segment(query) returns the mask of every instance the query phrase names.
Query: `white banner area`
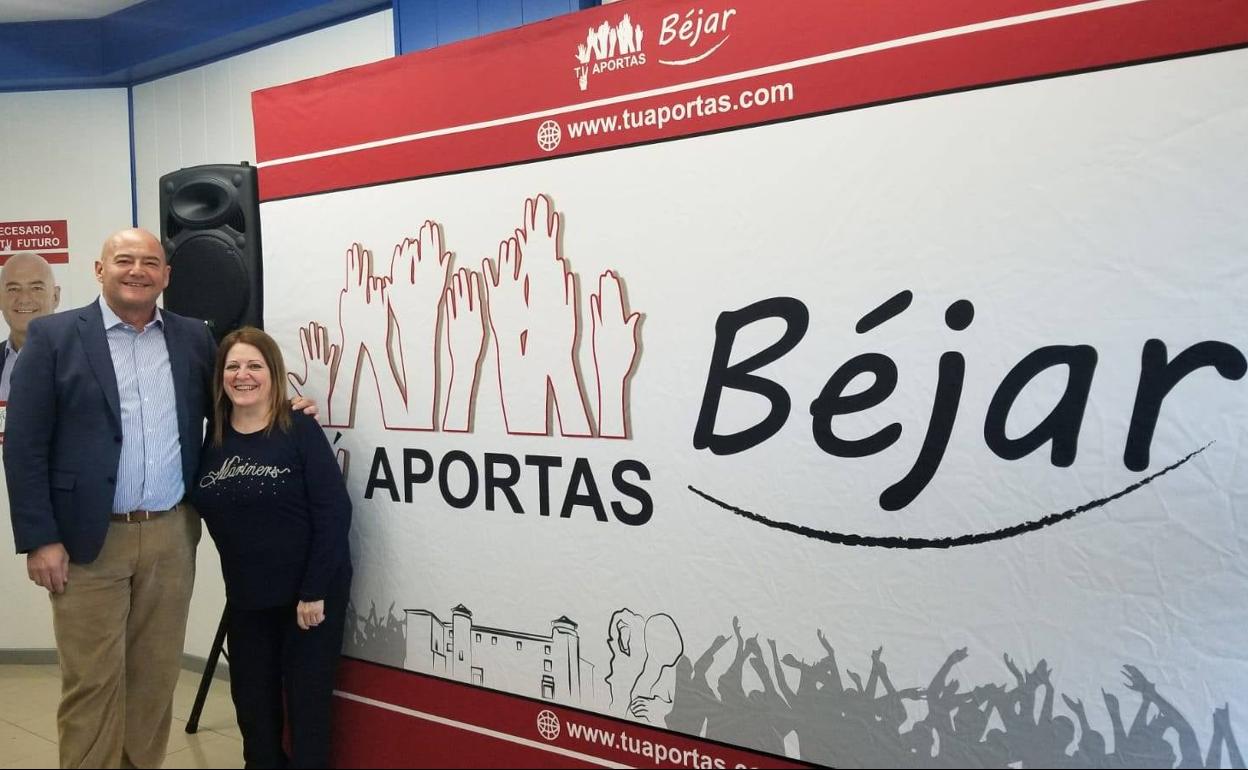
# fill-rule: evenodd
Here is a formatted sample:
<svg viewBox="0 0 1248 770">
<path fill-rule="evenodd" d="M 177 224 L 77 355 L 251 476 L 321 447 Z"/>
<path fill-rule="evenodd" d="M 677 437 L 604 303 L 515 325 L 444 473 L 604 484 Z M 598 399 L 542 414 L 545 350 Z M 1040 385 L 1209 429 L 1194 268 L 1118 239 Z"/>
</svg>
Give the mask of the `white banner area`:
<svg viewBox="0 0 1248 770">
<path fill-rule="evenodd" d="M 1248 269 L 1248 52 L 1238 50 L 971 91 L 635 147 L 270 201 L 263 205 L 267 330 L 280 341 L 298 390 L 317 399 L 357 506 L 351 539 L 356 568 L 348 655 L 816 763 L 835 765 L 1145 765 L 1208 760 L 1243 765 L 1235 742 L 1248 726 L 1248 397 Z"/>
</svg>

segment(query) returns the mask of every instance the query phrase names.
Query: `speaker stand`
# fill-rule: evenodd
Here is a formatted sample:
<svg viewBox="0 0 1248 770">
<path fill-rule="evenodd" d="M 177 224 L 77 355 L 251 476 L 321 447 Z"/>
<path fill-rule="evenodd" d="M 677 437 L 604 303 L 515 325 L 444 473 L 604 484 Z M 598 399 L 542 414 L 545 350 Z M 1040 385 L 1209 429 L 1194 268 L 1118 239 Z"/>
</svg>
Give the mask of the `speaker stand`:
<svg viewBox="0 0 1248 770">
<path fill-rule="evenodd" d="M 207 659 L 192 709 L 184 731 L 189 734 L 195 734 L 198 729 L 200 718 L 219 658 L 223 655 L 229 661 L 229 653 L 224 649 L 227 629 L 228 609 L 228 603 L 222 613 L 210 653 Z"/>
</svg>

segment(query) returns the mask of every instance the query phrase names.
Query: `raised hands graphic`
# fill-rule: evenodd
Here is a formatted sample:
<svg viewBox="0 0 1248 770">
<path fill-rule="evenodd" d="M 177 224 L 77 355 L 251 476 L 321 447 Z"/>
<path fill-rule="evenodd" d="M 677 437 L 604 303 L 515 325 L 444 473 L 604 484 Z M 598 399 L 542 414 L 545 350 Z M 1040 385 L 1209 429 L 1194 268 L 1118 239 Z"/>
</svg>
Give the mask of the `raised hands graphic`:
<svg viewBox="0 0 1248 770">
<path fill-rule="evenodd" d="M 501 398 L 507 430 L 511 434 L 546 435 L 548 428 L 551 396 L 562 436 L 592 436 L 577 360 L 577 343 L 580 328 L 575 276 L 569 272 L 560 248 L 559 217 L 545 195 L 525 200 L 524 227 L 500 244 L 497 267 L 484 260 L 482 269 L 488 273 L 489 321 L 495 344 Z"/>
<path fill-rule="evenodd" d="M 287 376 L 290 385 L 296 394 L 328 406 L 325 411 L 319 418 L 321 424 L 333 425 L 330 395 L 335 374 L 340 362 L 341 354 L 340 345 L 329 342 L 329 329 L 314 321 L 299 329 L 299 338 L 303 361 L 303 372 L 302 377 L 291 370 Z"/>
<path fill-rule="evenodd" d="M 438 326 L 443 294 L 450 270 L 450 254 L 442 248 L 441 228 L 435 222 L 426 220 L 422 226 L 417 239 L 406 238 L 395 247 L 391 258 L 388 298 L 393 326 L 392 364 L 402 394 L 402 402 L 386 414 L 388 427 L 415 430 L 433 430 L 436 425 L 436 402 L 438 387 Z"/>
<path fill-rule="evenodd" d="M 445 334 L 450 366 L 446 405 L 444 411 L 442 430 L 452 432 L 466 432 L 471 430 L 474 398 L 481 359 L 485 349 L 485 313 L 480 274 L 461 267 L 452 277 L 450 284 L 444 293 Z"/>
<path fill-rule="evenodd" d="M 523 230 L 516 233 L 523 238 L 522 248 L 524 256 L 521 267 L 528 275 L 527 294 L 531 319 L 529 343 L 532 351 L 542 356 L 553 394 L 561 434 L 565 436 L 590 436 L 592 432 L 578 365 L 576 345 L 580 329 L 576 276 L 570 272 L 563 256 L 560 238 L 561 219 L 546 195 L 539 195 L 525 202 Z"/>
<path fill-rule="evenodd" d="M 598 291 L 590 296 L 593 357 L 597 381 L 597 414 L 600 437 L 628 438 L 627 385 L 635 364 L 639 348 L 638 327 L 640 313 L 628 314 L 625 307 L 622 284 L 615 272 L 609 270 L 600 275 Z"/>
<path fill-rule="evenodd" d="M 622 55 L 634 52 L 633 45 L 633 32 L 634 28 L 629 15 L 625 14 L 622 20 L 614 31 L 614 42 L 612 55 L 618 54 Z"/>
<path fill-rule="evenodd" d="M 569 270 L 561 242 L 561 217 L 545 194 L 524 200 L 522 225 L 499 244 L 496 260 L 483 259 L 481 274 L 464 268 L 454 273 L 451 253 L 444 248 L 441 227 L 427 219 L 415 238 L 405 238 L 393 248 L 388 274 L 377 275 L 372 251 L 355 242 L 346 252 L 344 281 L 338 297 L 338 332 L 336 340 L 326 327 L 313 323 L 299 331 L 304 361 L 301 376 L 294 367 L 289 379 L 296 391 L 325 402 L 324 424 L 340 427 L 352 426 L 366 363 L 374 379 L 384 422 L 388 429 L 464 432 L 472 430 L 488 325 L 493 340 L 500 405 L 508 434 L 548 436 L 553 421 L 561 436 L 629 438 L 629 384 L 640 354 L 640 314 L 629 310 L 622 278 L 612 269 L 602 273 L 590 298 L 589 321 L 595 378 L 593 396 L 587 399 L 580 367 L 580 347 L 583 333 L 577 277 Z M 597 412 L 599 427 L 594 428 L 590 402 Z M 440 385 L 447 401 L 439 410 Z"/>
<path fill-rule="evenodd" d="M 530 355 L 529 342 L 531 321 L 528 303 L 528 275 L 521 271 L 522 255 L 518 236 L 514 236 L 500 243 L 496 269 L 487 258 L 483 261 L 489 310 L 488 317 L 495 350 L 497 378 L 505 425 L 508 433 L 542 435 L 547 432 L 547 382 L 535 355 Z"/>
<path fill-rule="evenodd" d="M 368 364 L 373 372 L 384 415 L 388 406 L 392 409 L 402 404 L 402 397 L 391 364 L 388 342 L 389 334 L 389 309 L 386 293 L 389 278 L 373 274 L 373 253 L 355 242 L 345 254 L 346 272 L 344 285 L 339 295 L 339 345 L 341 361 L 330 391 L 329 410 L 332 425 L 347 426 L 353 422 L 355 400 L 364 365 Z"/>
</svg>

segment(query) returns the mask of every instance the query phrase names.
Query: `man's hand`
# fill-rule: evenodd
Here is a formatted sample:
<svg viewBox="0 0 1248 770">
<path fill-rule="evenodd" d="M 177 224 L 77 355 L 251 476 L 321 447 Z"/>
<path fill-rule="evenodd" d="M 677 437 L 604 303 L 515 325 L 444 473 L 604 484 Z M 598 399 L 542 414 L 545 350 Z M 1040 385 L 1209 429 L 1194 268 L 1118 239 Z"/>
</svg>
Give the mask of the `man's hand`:
<svg viewBox="0 0 1248 770">
<path fill-rule="evenodd" d="M 294 411 L 301 411 L 307 415 L 315 418 L 319 412 L 316 402 L 302 395 L 297 395 L 291 399 L 291 406 Z"/>
<path fill-rule="evenodd" d="M 62 543 L 53 543 L 42 546 L 27 554 L 27 563 L 28 575 L 33 582 L 51 592 L 58 594 L 63 593 L 68 582 L 69 556 Z"/>
</svg>

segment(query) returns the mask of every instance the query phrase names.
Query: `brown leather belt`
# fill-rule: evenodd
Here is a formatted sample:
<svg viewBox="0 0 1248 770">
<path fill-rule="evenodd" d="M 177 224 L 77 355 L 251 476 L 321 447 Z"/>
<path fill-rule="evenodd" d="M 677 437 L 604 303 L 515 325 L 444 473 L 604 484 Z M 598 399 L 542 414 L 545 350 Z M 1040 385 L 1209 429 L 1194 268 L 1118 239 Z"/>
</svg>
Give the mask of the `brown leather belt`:
<svg viewBox="0 0 1248 770">
<path fill-rule="evenodd" d="M 174 509 L 155 511 L 147 510 L 137 510 L 124 513 L 111 513 L 111 521 L 121 523 L 139 523 L 152 520 L 168 513 Z"/>
</svg>

